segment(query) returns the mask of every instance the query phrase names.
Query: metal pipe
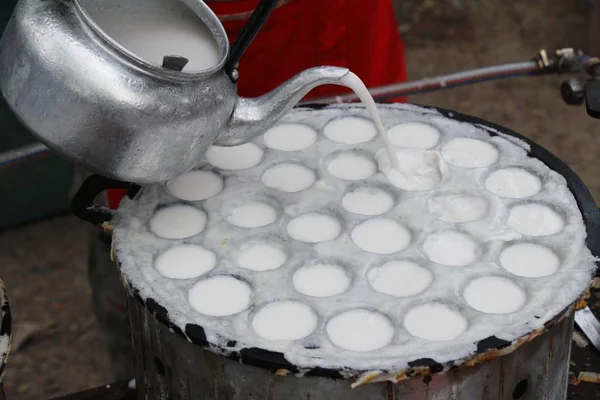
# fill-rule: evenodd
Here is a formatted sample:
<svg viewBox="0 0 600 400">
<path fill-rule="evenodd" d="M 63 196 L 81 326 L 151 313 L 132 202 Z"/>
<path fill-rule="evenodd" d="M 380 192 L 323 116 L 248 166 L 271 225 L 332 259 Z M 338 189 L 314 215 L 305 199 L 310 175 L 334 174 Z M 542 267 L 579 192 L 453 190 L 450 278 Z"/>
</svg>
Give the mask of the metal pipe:
<svg viewBox="0 0 600 400">
<path fill-rule="evenodd" d="M 0 154 L 0 169 L 6 168 L 35 157 L 43 157 L 49 155 L 49 150 L 46 146 L 41 143 L 34 143 L 29 145 L 23 146 Z"/>
<path fill-rule="evenodd" d="M 387 99 L 401 97 L 457 87 L 464 85 L 500 79 L 522 76 L 527 76 L 544 74 L 553 72 L 555 71 L 543 71 L 535 60 L 526 62 L 512 63 L 469 70 L 441 76 L 414 81 L 389 85 L 370 89 L 371 95 L 377 100 L 381 101 Z M 314 99 L 303 102 L 305 104 L 332 104 L 356 101 L 358 98 L 354 93 L 341 96 L 333 96 Z"/>
</svg>

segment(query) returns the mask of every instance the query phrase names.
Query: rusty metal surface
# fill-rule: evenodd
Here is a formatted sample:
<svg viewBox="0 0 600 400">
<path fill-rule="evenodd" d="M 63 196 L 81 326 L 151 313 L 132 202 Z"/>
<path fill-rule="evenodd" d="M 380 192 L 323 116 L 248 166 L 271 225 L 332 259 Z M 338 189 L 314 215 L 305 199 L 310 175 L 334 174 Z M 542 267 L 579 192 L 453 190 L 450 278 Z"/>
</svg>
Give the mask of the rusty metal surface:
<svg viewBox="0 0 600 400">
<path fill-rule="evenodd" d="M 138 399 L 185 400 L 197 399 L 210 400 L 319 400 L 324 399 L 369 400 L 373 399 L 434 400 L 478 399 L 499 400 L 511 399 L 558 400 L 566 398 L 571 337 L 573 325 L 573 313 L 569 313 L 547 330 L 510 353 L 471 367 L 454 368 L 446 372 L 410 378 L 397 383 L 379 382 L 368 384 L 352 389 L 350 381 L 310 376 L 299 378 L 292 374 L 278 374 L 224 357 L 185 340 L 182 336 L 175 334 L 164 324 L 160 322 L 137 300 L 130 298 L 130 311 L 135 359 L 135 372 Z"/>
<path fill-rule="evenodd" d="M 6 370 L 6 364 L 11 345 L 11 339 L 12 319 L 7 296 L 4 289 L 4 282 L 0 278 L 0 386 L 1 386 L 3 377 Z M 3 400 L 3 395 L 0 394 L 0 400 Z M 3 390 L 0 387 L 0 393 Z"/>
</svg>

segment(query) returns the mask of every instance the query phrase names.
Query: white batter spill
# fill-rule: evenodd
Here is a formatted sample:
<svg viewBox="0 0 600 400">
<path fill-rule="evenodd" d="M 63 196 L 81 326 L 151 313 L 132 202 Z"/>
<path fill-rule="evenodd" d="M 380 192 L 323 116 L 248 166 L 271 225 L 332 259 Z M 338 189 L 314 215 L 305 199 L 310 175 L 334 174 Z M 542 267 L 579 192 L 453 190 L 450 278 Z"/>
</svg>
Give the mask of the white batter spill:
<svg viewBox="0 0 600 400">
<path fill-rule="evenodd" d="M 378 188 L 363 187 L 361 188 L 357 188 L 346 193 L 342 200 L 342 205 L 346 211 L 360 215 L 375 216 L 383 214 L 391 210 L 394 205 L 394 198 L 390 193 Z"/>
<path fill-rule="evenodd" d="M 519 276 L 533 278 L 547 276 L 556 272 L 560 266 L 560 259 L 552 250 L 542 245 L 534 243 L 524 242 L 509 246 L 502 251 L 499 258 L 500 264 L 503 268 L 512 273 Z"/>
<path fill-rule="evenodd" d="M 352 239 L 357 246 L 366 251 L 377 254 L 390 254 L 402 251 L 410 244 L 411 236 L 408 230 L 394 220 L 382 218 L 374 218 L 361 223 L 352 229 L 351 234 Z"/>
<path fill-rule="evenodd" d="M 445 304 L 437 303 L 429 303 L 414 307 L 409 311 L 404 318 L 404 328 L 412 335 L 416 337 L 431 341 L 449 341 L 455 339 L 467 330 L 468 324 L 465 318 L 457 311 Z"/>
<path fill-rule="evenodd" d="M 268 340 L 298 340 L 310 335 L 316 329 L 318 321 L 317 315 L 308 305 L 295 301 L 280 301 L 268 304 L 260 309 L 254 316 L 252 320 L 252 326 L 255 332 L 261 337 Z"/>
<path fill-rule="evenodd" d="M 178 183 L 145 186 L 135 200 L 125 199 L 115 219 L 115 249 L 124 276 L 144 299 L 153 298 L 168 310 L 170 320 L 184 331 L 188 322 L 202 326 L 209 341 L 224 354 L 252 347 L 278 352 L 301 369 L 348 367 L 351 371 L 400 371 L 412 361 L 425 357 L 444 363 L 473 356 L 479 340 L 492 336 L 511 341 L 540 328 L 576 300 L 588 284 L 595 263 L 585 245 L 585 230 L 582 217 L 564 179 L 538 160 L 527 156 L 527 145 L 494 132 L 492 136 L 478 126 L 452 121 L 431 110 L 405 105 L 380 105 L 380 112 L 387 127 L 405 126 L 398 132 L 408 132 L 396 150 L 434 161 L 399 170 L 406 188 L 396 189 L 383 172 L 368 168 L 366 178 L 360 179 L 364 169 L 339 169 L 349 180 L 331 174 L 331 162 L 343 155 L 361 156 L 372 166 L 378 151 L 386 159 L 383 140 L 378 136 L 354 146 L 330 140 L 324 132 L 326 125 L 342 118 L 364 118 L 368 116 L 361 105 L 343 105 L 318 110 L 296 109 L 283 119 L 281 125 L 249 146 L 230 149 L 213 148 L 210 162 L 224 167 L 210 167 L 203 161 L 197 169 L 218 175 L 223 190 L 205 185 L 203 193 L 188 173 Z M 499 154 L 491 167 L 458 167 L 444 161 L 443 148 L 464 135 L 492 146 Z M 243 226 L 268 225 L 242 229 L 231 224 L 231 211 L 253 202 L 268 204 L 267 212 L 249 208 L 239 215 Z M 162 214 L 172 205 L 174 192 L 191 203 L 174 214 L 182 224 L 174 228 L 171 216 Z M 265 312 L 264 333 L 255 327 L 254 318 L 267 305 L 290 301 L 296 304 Z M 182 237 L 185 243 L 206 249 L 201 256 L 176 255 Z M 285 147 L 284 133 L 295 137 L 294 128 L 311 139 Z M 158 238 L 152 225 L 167 226 L 171 240 Z M 427 145 L 414 132 L 432 132 Z M 300 171 L 313 171 L 315 180 L 302 180 Z M 200 223 L 191 223 L 190 215 L 200 216 Z M 171 252 L 173 261 L 158 260 Z M 217 257 L 213 269 L 209 252 Z M 436 129 L 440 135 L 433 143 Z"/>
<path fill-rule="evenodd" d="M 189 301 L 192 307 L 201 314 L 217 317 L 221 317 L 235 314 L 247 309 L 251 303 L 252 288 L 247 283 L 231 276 L 220 275 L 207 278 L 200 281 L 193 285 L 189 292 Z"/>
<path fill-rule="evenodd" d="M 363 118 L 351 117 L 344 117 L 332 121 L 325 126 L 324 133 L 327 138 L 336 142 L 345 144 L 354 145 L 370 141 L 377 135 L 377 129 L 372 122 Z"/>
<path fill-rule="evenodd" d="M 437 152 L 418 149 L 398 149 L 396 152 L 398 159 L 398 167 L 392 168 L 387 152 L 381 150 L 376 153 L 375 158 L 377 161 L 379 169 L 389 180 L 393 184 L 401 189 L 413 191 L 418 190 L 429 190 L 437 186 L 442 180 L 446 168 Z"/>
<path fill-rule="evenodd" d="M 261 242 L 242 247 L 237 261 L 239 266 L 243 268 L 259 272 L 277 269 L 281 267 L 287 260 L 287 254 L 280 244 Z"/>
<path fill-rule="evenodd" d="M 302 242 L 315 243 L 331 240 L 337 238 L 341 232 L 342 228 L 340 222 L 335 218 L 327 214 L 311 213 L 301 215 L 292 219 L 287 226 L 287 232 L 292 238 Z"/>
<path fill-rule="evenodd" d="M 83 7 L 104 32 L 122 46 L 140 58 L 157 66 L 161 66 L 165 55 L 183 56 L 189 60 L 188 64 L 184 67 L 183 71 L 201 71 L 215 66 L 219 63 L 221 56 L 211 32 L 194 12 L 181 2 L 149 1 L 149 9 L 128 11 L 126 7 L 111 10 L 101 3 L 95 4 L 89 0 L 81 0 Z"/>
<path fill-rule="evenodd" d="M 375 291 L 396 297 L 405 297 L 417 295 L 425 290 L 431 283 L 433 279 L 433 274 L 427 269 L 420 266 L 413 262 L 404 260 L 398 261 L 391 261 L 370 270 L 367 275 L 370 284 Z"/>
<path fill-rule="evenodd" d="M 262 180 L 267 187 L 274 188 L 287 193 L 295 193 L 309 188 L 316 182 L 316 174 L 311 170 L 299 164 L 291 163 L 282 163 L 274 166 L 267 170 L 262 177 Z"/>
<path fill-rule="evenodd" d="M 260 147 L 252 143 L 248 143 L 238 146 L 227 147 L 211 146 L 207 151 L 205 155 L 206 160 L 213 166 L 225 170 L 242 170 L 254 167 L 262 161 L 264 152 Z"/>
<path fill-rule="evenodd" d="M 434 147 L 438 144 L 440 137 L 440 133 L 438 129 L 429 124 L 417 122 L 408 122 L 393 126 L 388 131 L 389 138 L 393 145 L 406 148 L 412 148 L 429 149 Z"/>
<path fill-rule="evenodd" d="M 314 144 L 317 139 L 317 134 L 313 128 L 303 124 L 296 124 L 284 123 L 282 124 L 278 124 L 266 131 L 263 137 L 265 145 L 271 149 L 284 151 L 288 152 L 305 150 Z"/>
<path fill-rule="evenodd" d="M 488 203 L 484 197 L 465 193 L 449 193 L 430 198 L 428 202 L 428 207 L 429 211 L 442 221 L 452 223 L 462 223 L 479 220 L 486 216 L 488 212 Z"/>
<path fill-rule="evenodd" d="M 215 253 L 198 245 L 190 244 L 184 244 L 172 247 L 159 254 L 155 261 L 155 267 L 163 276 L 173 279 L 187 279 L 196 278 L 207 273 L 216 266 L 217 259 Z"/>
<path fill-rule="evenodd" d="M 447 143 L 442 150 L 442 154 L 446 162 L 459 167 L 468 168 L 478 168 L 490 166 L 498 161 L 499 154 L 498 150 L 490 144 L 480 140 L 468 138 L 456 138 Z"/>
<path fill-rule="evenodd" d="M 331 174 L 341 179 L 348 180 L 364 180 L 374 175 L 377 169 L 374 161 L 366 156 L 355 153 L 350 152 L 346 153 L 342 153 L 333 158 L 329 164 L 328 169 Z"/>
<path fill-rule="evenodd" d="M 485 182 L 486 188 L 491 192 L 499 196 L 509 198 L 513 198 L 517 199 L 530 197 L 536 194 L 541 190 L 542 186 L 540 179 L 529 172 L 518 168 L 504 168 L 493 172 L 488 176 Z"/>
<path fill-rule="evenodd" d="M 167 239 L 183 239 L 194 236 L 202 232 L 206 225 L 207 217 L 205 212 L 195 207 L 186 205 L 174 205 L 159 209 L 149 221 L 149 228 L 157 236 Z"/>
<path fill-rule="evenodd" d="M 564 221 L 562 217 L 551 208 L 541 204 L 532 203 L 514 206 L 510 211 L 507 221 L 508 226 L 525 235 L 534 236 L 544 236 L 553 235 L 561 231 L 564 226 Z"/>
<path fill-rule="evenodd" d="M 388 318 L 382 314 L 364 309 L 357 309 L 355 310 L 345 311 L 329 320 L 326 326 L 326 331 L 329 338 L 333 344 L 343 349 L 359 352 L 367 352 L 382 348 L 390 344 L 394 336 L 394 327 Z"/>
<path fill-rule="evenodd" d="M 449 230 L 444 230 L 433 233 L 427 236 L 423 245 L 423 249 L 426 256 L 430 261 L 443 265 L 452 266 L 466 266 L 476 261 L 478 254 L 478 247 L 474 240 L 468 235 L 461 232 Z"/>
<path fill-rule="evenodd" d="M 236 205 L 225 212 L 227 220 L 233 225 L 244 228 L 257 228 L 271 224 L 277 220 L 278 214 L 276 209 L 272 205 L 258 201 L 249 201 L 249 202 Z"/>
<path fill-rule="evenodd" d="M 187 201 L 199 201 L 208 199 L 220 193 L 223 188 L 223 181 L 221 177 L 215 173 L 210 171 L 196 170 L 183 174 L 169 182 L 167 187 L 170 193 L 176 198 Z"/>
<path fill-rule="evenodd" d="M 350 285 L 351 280 L 345 269 L 339 265 L 327 264 L 316 264 L 312 265 L 307 265 L 300 268 L 293 274 L 293 285 L 297 291 L 308 296 L 317 297 L 328 297 L 337 295 L 345 292 Z"/>
<path fill-rule="evenodd" d="M 463 295 L 467 304 L 479 311 L 490 314 L 505 314 L 517 312 L 523 307 L 527 299 L 525 291 L 512 281 L 503 277 L 493 276 L 485 276 L 471 280 L 464 290 Z"/>
</svg>

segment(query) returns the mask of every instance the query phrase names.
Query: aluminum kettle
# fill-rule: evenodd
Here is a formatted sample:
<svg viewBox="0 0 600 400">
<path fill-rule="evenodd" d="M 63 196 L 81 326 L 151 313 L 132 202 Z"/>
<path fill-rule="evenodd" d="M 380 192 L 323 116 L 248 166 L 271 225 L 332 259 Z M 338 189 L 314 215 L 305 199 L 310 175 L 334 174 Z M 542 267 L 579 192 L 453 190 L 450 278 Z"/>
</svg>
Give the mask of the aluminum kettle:
<svg viewBox="0 0 600 400">
<path fill-rule="evenodd" d="M 251 99 L 237 96 L 235 80 L 224 69 L 230 49 L 225 30 L 215 14 L 200 0 L 20 0 L 0 42 L 0 90 L 8 105 L 29 130 L 51 149 L 92 172 L 114 179 L 142 184 L 166 181 L 197 166 L 210 145 L 231 146 L 248 142 L 269 128 L 314 87 L 324 84 L 337 84 L 350 71 L 336 67 L 317 67 L 305 70 L 265 95 Z M 133 53 L 107 34 L 95 20 L 95 15 L 109 15 L 104 13 L 128 13 L 134 16 L 149 9 L 164 12 L 192 13 L 193 18 L 199 18 L 211 32 L 219 52 L 219 63 L 207 69 L 189 72 L 176 65 L 182 58 L 168 56 L 163 64 L 151 63 Z"/>
</svg>

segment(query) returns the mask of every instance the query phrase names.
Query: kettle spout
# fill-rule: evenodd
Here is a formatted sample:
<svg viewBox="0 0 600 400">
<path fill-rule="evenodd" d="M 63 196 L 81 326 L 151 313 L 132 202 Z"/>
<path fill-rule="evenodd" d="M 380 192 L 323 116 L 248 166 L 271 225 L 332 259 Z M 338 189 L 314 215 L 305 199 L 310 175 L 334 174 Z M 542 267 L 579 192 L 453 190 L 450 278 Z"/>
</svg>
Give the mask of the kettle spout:
<svg viewBox="0 0 600 400">
<path fill-rule="evenodd" d="M 270 128 L 304 97 L 309 91 L 318 86 L 326 84 L 332 84 L 343 85 L 341 79 L 350 72 L 347 68 L 325 66 L 307 69 L 291 78 L 275 89 L 257 98 L 239 98 L 235 106 L 224 132 L 217 137 L 214 144 L 218 146 L 236 146 L 250 141 Z"/>
</svg>

